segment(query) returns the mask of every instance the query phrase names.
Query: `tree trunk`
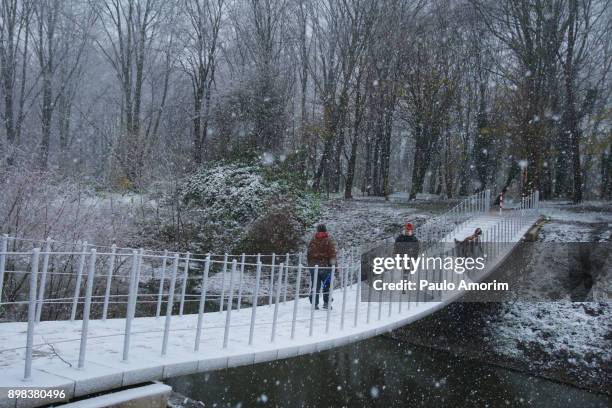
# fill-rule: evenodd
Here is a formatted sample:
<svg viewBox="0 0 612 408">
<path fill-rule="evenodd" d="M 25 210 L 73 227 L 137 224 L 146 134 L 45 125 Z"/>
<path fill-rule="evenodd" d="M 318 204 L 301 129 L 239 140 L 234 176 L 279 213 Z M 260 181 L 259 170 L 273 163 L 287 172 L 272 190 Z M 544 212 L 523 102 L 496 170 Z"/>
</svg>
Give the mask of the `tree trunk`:
<svg viewBox="0 0 612 408">
<path fill-rule="evenodd" d="M 353 127 L 353 137 L 351 145 L 351 152 L 348 164 L 347 174 L 345 188 L 345 193 L 344 195 L 345 199 L 352 199 L 352 191 L 354 180 L 356 161 L 358 141 L 359 141 L 360 127 L 363 114 L 363 110 L 362 101 L 360 80 L 358 80 L 356 85 L 355 108 L 355 115 Z"/>
<path fill-rule="evenodd" d="M 202 163 L 202 152 L 203 146 L 201 125 L 202 119 L 202 110 L 203 84 L 197 83 L 194 87 L 194 95 L 193 128 L 194 147 L 193 150 L 193 159 L 195 164 L 198 165 Z"/>
<path fill-rule="evenodd" d="M 574 182 L 573 183 L 573 201 L 578 202 L 582 201 L 582 173 L 580 159 L 580 131 L 578 127 L 578 121 L 575 103 L 574 83 L 575 71 L 574 73 L 573 59 L 575 39 L 574 31 L 575 27 L 577 8 L 577 0 L 570 0 L 569 6 L 568 31 L 566 58 L 564 66 L 564 71 L 566 94 L 566 123 L 567 127 L 566 131 L 569 135 L 570 141 Z"/>
</svg>

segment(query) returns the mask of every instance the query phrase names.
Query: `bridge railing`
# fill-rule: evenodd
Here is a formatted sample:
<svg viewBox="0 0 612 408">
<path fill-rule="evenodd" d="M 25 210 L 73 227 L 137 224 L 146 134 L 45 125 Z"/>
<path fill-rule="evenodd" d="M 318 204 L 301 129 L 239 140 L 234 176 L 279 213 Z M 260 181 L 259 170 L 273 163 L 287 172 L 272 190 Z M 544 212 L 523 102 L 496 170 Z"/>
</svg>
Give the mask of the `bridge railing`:
<svg viewBox="0 0 612 408">
<path fill-rule="evenodd" d="M 476 215 L 488 212 L 490 207 L 491 197 L 490 190 L 486 189 L 473 194 L 462 199 L 453 207 L 441 214 L 431 217 L 424 223 L 418 226 L 414 230 L 414 234 L 425 247 L 441 240 L 451 232 L 463 224 Z M 395 241 L 395 236 L 390 236 L 385 238 L 366 243 L 360 246 L 359 251 L 366 252 L 373 248 L 391 244 Z"/>
<path fill-rule="evenodd" d="M 507 256 L 526 227 L 532 224 L 539 214 L 539 192 L 536 191 L 522 198 L 519 207 L 514 210 L 506 211 L 500 214 L 496 213 L 493 217 L 493 223 L 489 222 L 482 226 L 482 235 L 466 247 L 462 245 L 456 245 L 452 242 L 437 242 L 425 248 L 422 254 L 425 259 L 432 258 L 441 259 L 470 256 L 475 257 L 484 257 L 484 267 L 481 271 L 475 270 L 459 274 L 451 270 L 435 264 L 431 265 L 425 263 L 423 267 L 417 270 L 416 277 L 411 280 L 417 281 L 426 280 L 430 282 L 448 282 L 458 285 L 460 279 L 464 279 L 468 281 L 478 282 L 490 273 L 493 265 L 497 266 L 502 259 Z M 457 291 L 449 290 L 426 290 L 416 291 L 417 301 L 434 300 L 441 301 L 456 296 Z"/>
<path fill-rule="evenodd" d="M 221 347 L 227 347 L 232 327 L 232 312 L 237 313 L 245 306 L 250 306 L 249 346 L 253 343 L 255 331 L 263 330 L 258 324 L 257 311 L 263 307 L 272 311 L 270 341 L 274 342 L 279 324 L 291 324 L 291 340 L 296 332 L 296 325 L 305 322 L 309 325 L 309 335 L 314 336 L 315 305 L 311 305 L 308 316 L 298 316 L 298 304 L 301 298 L 315 295 L 319 277 L 330 280 L 330 298 L 339 292 L 340 330 L 349 325 L 368 324 L 374 319 L 371 315 L 372 301 L 367 304 L 365 322 L 360 311 L 361 273 L 360 254 L 355 248 L 339 252 L 338 265 L 331 268 L 331 274 L 321 275 L 318 267 L 308 268 L 300 254 L 274 255 L 265 263 L 262 256 L 242 255 L 237 259 L 225 254 L 221 256 L 172 253 L 166 251 L 159 253 L 141 250 L 121 251 L 112 246 L 108 248 L 90 248 L 84 242 L 75 250 L 55 251 L 48 239 L 44 247 L 21 252 L 9 251 L 8 245 L 10 237 L 4 236 L 0 248 L 0 314 L 4 321 L 27 321 L 27 341 L 22 348 L 25 352 L 25 379 L 31 376 L 33 349 L 42 344 L 34 344 L 35 327 L 45 320 L 68 320 L 81 325 L 79 337 L 72 340 L 80 342 L 78 366 L 84 368 L 89 332 L 89 321 L 94 319 L 123 318 L 125 325 L 123 331 L 115 335 L 124 337 L 122 359 L 128 360 L 133 329 L 132 324 L 135 317 L 150 317 L 163 320 L 162 356 L 167 353 L 168 338 L 172 331 L 171 321 L 174 316 L 198 314 L 194 351 L 200 348 L 204 314 L 212 312 L 223 313 L 225 321 L 223 338 L 219 340 Z M 495 226 L 484 231 L 484 241 L 499 243 L 498 252 L 502 254 L 504 241 L 508 242 L 515 232 L 532 219 L 539 206 L 539 195 L 535 192 L 522 200 L 520 209 L 506 213 Z M 446 223 L 457 226 L 466 221 L 465 215 L 487 211 L 488 192 L 481 192 L 439 217 Z M 283 321 L 278 318 L 279 307 L 288 305 L 293 308 L 292 319 Z M 415 299 L 406 299 L 408 306 L 417 306 L 428 299 L 418 291 Z M 389 302 L 389 315 L 394 301 L 380 298 L 378 316 L 380 321 L 383 301 Z M 330 331 L 331 311 L 327 309 L 325 331 Z M 347 304 L 349 291 L 353 292 L 355 307 Z M 442 232 L 436 230 L 428 236 L 441 240 Z M 442 272 L 424 269 L 419 274 Z M 398 313 L 402 313 L 402 305 L 406 301 L 399 301 Z M 434 249 L 425 247 L 426 254 Z"/>
<path fill-rule="evenodd" d="M 490 195 L 490 190 L 486 189 L 478 192 L 465 198 L 452 208 L 444 213 L 432 218 L 418 228 L 419 235 L 420 239 L 426 242 L 435 242 L 441 240 L 451 232 L 477 214 L 484 213 L 489 211 Z"/>
</svg>

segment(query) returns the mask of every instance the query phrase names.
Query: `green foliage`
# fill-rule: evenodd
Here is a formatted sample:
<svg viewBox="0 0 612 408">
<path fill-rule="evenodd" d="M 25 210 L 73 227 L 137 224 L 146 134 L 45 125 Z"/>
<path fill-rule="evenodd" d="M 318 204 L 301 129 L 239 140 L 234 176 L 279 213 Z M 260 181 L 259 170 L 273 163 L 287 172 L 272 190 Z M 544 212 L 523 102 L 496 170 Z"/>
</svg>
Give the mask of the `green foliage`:
<svg viewBox="0 0 612 408">
<path fill-rule="evenodd" d="M 201 253 L 211 251 L 236 251 L 245 250 L 266 252 L 271 250 L 286 251 L 295 249 L 306 226 L 314 222 L 320 212 L 319 199 L 302 188 L 303 184 L 292 176 L 289 168 L 281 169 L 283 165 L 264 166 L 252 160 L 249 164 L 220 162 L 201 167 L 181 183 L 178 190 L 178 200 L 181 204 L 181 230 L 174 230 L 175 239 L 184 242 L 190 242 L 190 249 Z"/>
</svg>

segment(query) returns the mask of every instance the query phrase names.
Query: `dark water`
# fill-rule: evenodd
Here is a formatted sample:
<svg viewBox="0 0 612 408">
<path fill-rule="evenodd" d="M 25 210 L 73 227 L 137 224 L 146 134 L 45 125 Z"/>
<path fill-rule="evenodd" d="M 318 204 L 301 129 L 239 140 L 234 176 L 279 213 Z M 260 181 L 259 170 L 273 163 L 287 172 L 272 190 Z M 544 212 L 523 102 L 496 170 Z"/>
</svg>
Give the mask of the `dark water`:
<svg viewBox="0 0 612 408">
<path fill-rule="evenodd" d="M 612 406 L 612 399 L 603 395 L 590 393 L 573 387 L 464 359 L 454 355 L 400 343 L 387 337 L 378 337 L 361 342 L 315 354 L 268 363 L 179 377 L 166 381 L 178 392 L 193 399 L 202 401 L 206 407 L 248 407 L 253 406 L 308 407 L 388 407 L 392 406 L 457 407 L 608 407 Z"/>
</svg>

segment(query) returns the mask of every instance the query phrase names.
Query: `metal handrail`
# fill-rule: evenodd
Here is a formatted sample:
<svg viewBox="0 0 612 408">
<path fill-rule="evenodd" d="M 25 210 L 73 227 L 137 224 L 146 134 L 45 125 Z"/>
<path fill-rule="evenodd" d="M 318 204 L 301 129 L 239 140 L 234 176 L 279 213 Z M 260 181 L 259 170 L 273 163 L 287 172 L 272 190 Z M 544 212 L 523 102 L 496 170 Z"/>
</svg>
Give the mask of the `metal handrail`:
<svg viewBox="0 0 612 408">
<path fill-rule="evenodd" d="M 183 256 L 165 251 L 163 256 L 148 254 L 143 250 L 133 251 L 129 254 L 110 252 L 98 252 L 96 248 L 71 252 L 53 252 L 47 240 L 45 249 L 35 248 L 29 252 L 8 252 L 8 240 L 6 236 L 0 242 L 0 302 L 2 298 L 4 278 L 9 273 L 24 273 L 27 268 L 28 294 L 12 302 L 0 303 L 0 307 L 27 305 L 27 327 L 24 378 L 29 379 L 32 374 L 32 360 L 36 325 L 40 322 L 43 305 L 70 305 L 70 320 L 75 321 L 80 307 L 82 317 L 78 368 L 84 368 L 92 306 L 103 304 L 102 320 L 107 319 L 110 304 L 126 304 L 123 350 L 123 361 L 129 358 L 132 324 L 138 304 L 156 305 L 154 317 L 161 318 L 161 307 L 166 303 L 166 312 L 163 331 L 162 355 L 166 353 L 174 302 L 178 302 L 178 315 L 184 315 L 186 302 L 198 303 L 198 322 L 194 352 L 198 349 L 205 303 L 212 298 L 219 301 L 219 313 L 225 313 L 223 348 L 227 347 L 232 325 L 231 316 L 233 310 L 239 311 L 242 303 L 251 303 L 251 314 L 249 344 L 253 342 L 254 330 L 258 323 L 256 312 L 263 304 L 273 308 L 271 339 L 273 343 L 278 323 L 278 305 L 293 302 L 292 339 L 294 338 L 299 300 L 305 295 L 315 296 L 319 266 L 311 268 L 304 266 L 300 257 L 283 256 L 273 257 L 270 264 L 246 262 L 246 254 L 239 261 L 224 254 L 223 261 L 214 260 L 210 254 L 203 259 L 195 258 L 188 252 Z M 330 298 L 337 289 L 342 300 L 340 331 L 345 327 L 347 291 L 354 291 L 356 304 L 353 319 L 354 328 L 358 325 L 361 282 L 361 252 L 354 248 L 338 252 L 338 266 L 331 267 L 330 282 Z M 502 214 L 497 223 L 484 231 L 484 240 L 493 243 L 493 257 L 504 254 L 503 242 L 509 242 L 537 214 L 540 194 L 536 191 L 522 198 L 519 208 Z M 419 227 L 418 232 L 436 240 L 444 238 L 447 228 L 439 229 L 439 223 L 447 223 L 455 228 L 468 221 L 464 217 L 488 211 L 490 192 L 486 190 L 468 197 L 450 210 Z M 48 278 L 54 278 L 53 269 L 48 268 L 58 257 L 70 256 L 70 267 L 76 267 L 76 274 L 71 274 L 66 289 L 74 291 L 71 297 L 45 298 Z M 159 267 L 156 293 L 138 293 L 146 266 Z M 128 281 L 127 294 L 112 294 L 113 277 Z M 94 279 L 104 278 L 104 295 L 93 293 Z M 187 293 L 187 283 L 192 279 L 200 284 L 198 293 Z M 246 274 L 255 279 L 252 292 L 244 289 Z M 314 301 L 310 313 L 310 335 L 314 335 Z M 211 281 L 221 279 L 219 290 L 211 290 Z M 201 272 L 200 276 L 189 276 L 196 265 Z M 370 304 L 368 303 L 366 324 L 370 322 Z M 328 332 L 330 313 L 328 309 L 325 327 Z M 425 254 L 434 252 L 433 248 L 424 246 Z M 305 279 L 310 285 L 307 291 L 301 285 Z M 20 262 L 29 266 L 19 269 L 14 266 Z M 158 261 L 162 265 L 144 264 L 152 260 Z M 311 271 L 315 282 L 307 277 Z M 71 289 L 72 277 L 77 280 Z M 7 263 L 13 265 L 12 270 L 7 269 Z M 417 292 L 416 305 L 421 301 Z M 379 305 L 379 319 L 383 308 Z"/>
</svg>

